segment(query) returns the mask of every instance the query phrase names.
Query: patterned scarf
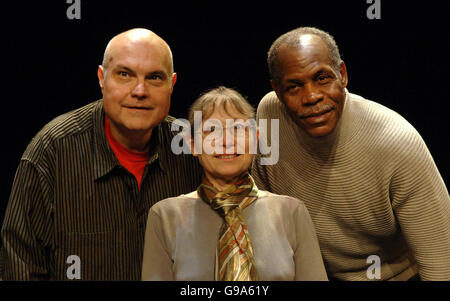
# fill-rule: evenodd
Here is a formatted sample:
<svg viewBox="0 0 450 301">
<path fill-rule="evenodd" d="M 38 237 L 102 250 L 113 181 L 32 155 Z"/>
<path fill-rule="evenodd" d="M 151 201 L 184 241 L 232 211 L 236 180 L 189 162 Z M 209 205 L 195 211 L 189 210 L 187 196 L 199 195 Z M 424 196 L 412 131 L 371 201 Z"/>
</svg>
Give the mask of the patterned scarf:
<svg viewBox="0 0 450 301">
<path fill-rule="evenodd" d="M 244 220 L 241 214 L 242 210 L 257 199 L 258 190 L 251 176 L 247 172 L 235 183 L 223 191 L 219 191 L 204 177 L 202 182 L 197 191 L 201 199 L 211 206 L 211 208 L 224 218 L 224 222 L 221 228 L 216 254 L 216 280 L 225 281 L 253 281 L 258 280 L 254 259 L 253 249 L 248 231 Z"/>
</svg>

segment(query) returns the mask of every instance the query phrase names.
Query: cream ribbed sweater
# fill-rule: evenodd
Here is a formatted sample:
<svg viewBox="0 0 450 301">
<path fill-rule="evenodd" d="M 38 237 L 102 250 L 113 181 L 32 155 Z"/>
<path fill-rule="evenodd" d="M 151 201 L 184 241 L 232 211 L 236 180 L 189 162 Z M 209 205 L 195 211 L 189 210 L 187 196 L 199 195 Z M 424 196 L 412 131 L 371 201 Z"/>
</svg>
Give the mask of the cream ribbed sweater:
<svg viewBox="0 0 450 301">
<path fill-rule="evenodd" d="M 259 156 L 255 157 L 252 174 L 259 188 L 278 194 L 290 195 L 301 200 L 306 204 L 315 226 L 326 267 L 330 276 L 346 280 L 368 280 L 366 272 L 373 262 L 367 263 L 368 255 L 378 255 L 381 261 L 381 279 L 393 279 L 404 280 L 414 275 L 418 269 L 422 279 L 435 280 L 450 280 L 450 202 L 447 189 L 423 140 L 414 128 L 398 114 L 379 104 L 347 92 L 344 111 L 335 131 L 325 138 L 311 138 L 294 123 L 275 94 L 271 92 L 262 99 L 258 107 L 257 119 L 267 119 L 276 118 L 280 120 L 279 144 L 280 158 L 276 165 L 260 165 Z"/>
</svg>

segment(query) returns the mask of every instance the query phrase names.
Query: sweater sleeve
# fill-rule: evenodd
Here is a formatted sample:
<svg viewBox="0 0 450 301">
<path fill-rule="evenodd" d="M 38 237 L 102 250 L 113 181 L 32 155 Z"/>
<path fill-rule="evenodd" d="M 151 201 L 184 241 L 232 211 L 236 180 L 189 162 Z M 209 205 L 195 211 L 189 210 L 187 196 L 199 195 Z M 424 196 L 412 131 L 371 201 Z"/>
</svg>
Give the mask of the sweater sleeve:
<svg viewBox="0 0 450 301">
<path fill-rule="evenodd" d="M 424 142 L 418 133 L 415 133 L 402 150 L 394 173 L 391 182 L 390 192 L 393 209 L 396 215 L 401 228 L 418 264 L 421 280 L 450 280 L 450 202 L 448 192 L 443 180 Z"/>
<path fill-rule="evenodd" d="M 155 211 L 152 207 L 149 212 L 145 236 L 142 271 L 142 281 L 168 281 L 175 280 L 174 275 L 172 270 L 173 262 L 169 254 L 164 237 L 164 233 L 162 229 L 162 223 L 161 218 Z"/>
<path fill-rule="evenodd" d="M 315 230 L 310 216 L 306 207 L 302 202 L 297 208 L 295 221 L 296 225 L 297 241 L 297 247 L 294 252 L 295 272 L 295 280 L 300 281 L 326 281 L 328 280 Z"/>
</svg>

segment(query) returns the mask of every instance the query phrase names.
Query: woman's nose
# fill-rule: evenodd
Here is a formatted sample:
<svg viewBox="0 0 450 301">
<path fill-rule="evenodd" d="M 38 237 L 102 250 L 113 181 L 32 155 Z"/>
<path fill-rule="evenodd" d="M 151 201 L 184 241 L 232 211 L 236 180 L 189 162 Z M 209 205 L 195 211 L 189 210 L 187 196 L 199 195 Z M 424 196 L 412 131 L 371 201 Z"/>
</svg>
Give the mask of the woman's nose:
<svg viewBox="0 0 450 301">
<path fill-rule="evenodd" d="M 224 128 L 222 135 L 222 138 L 223 146 L 227 148 L 234 147 L 236 136 L 233 129 L 228 128 Z"/>
</svg>

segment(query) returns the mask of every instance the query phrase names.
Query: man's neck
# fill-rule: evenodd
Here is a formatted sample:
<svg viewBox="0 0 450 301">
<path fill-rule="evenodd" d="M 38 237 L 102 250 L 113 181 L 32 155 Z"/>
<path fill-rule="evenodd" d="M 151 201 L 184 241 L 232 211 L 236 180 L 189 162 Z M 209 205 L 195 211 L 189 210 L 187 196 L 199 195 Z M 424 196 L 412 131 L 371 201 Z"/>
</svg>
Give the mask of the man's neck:
<svg viewBox="0 0 450 301">
<path fill-rule="evenodd" d="M 114 139 L 127 149 L 133 152 L 139 152 L 141 153 L 150 151 L 150 140 L 152 133 L 153 129 L 146 131 L 133 131 L 126 129 L 121 128 L 117 128 L 110 120 L 106 120 L 108 121 L 111 132 L 111 136 L 112 135 Z"/>
</svg>

